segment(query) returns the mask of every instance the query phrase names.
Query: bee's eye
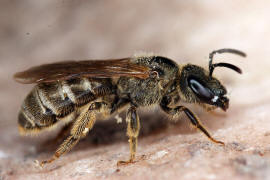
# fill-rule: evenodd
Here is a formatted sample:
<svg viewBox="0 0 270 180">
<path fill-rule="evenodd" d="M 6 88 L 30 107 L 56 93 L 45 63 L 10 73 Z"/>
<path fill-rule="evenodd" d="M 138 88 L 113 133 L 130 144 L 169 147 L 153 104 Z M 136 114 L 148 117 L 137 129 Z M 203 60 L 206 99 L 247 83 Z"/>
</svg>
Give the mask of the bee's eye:
<svg viewBox="0 0 270 180">
<path fill-rule="evenodd" d="M 201 82 L 193 78 L 191 78 L 188 80 L 189 86 L 196 95 L 200 98 L 204 100 L 208 100 L 207 101 L 211 100 L 214 96 L 213 92 L 208 88 L 204 86 Z"/>
</svg>

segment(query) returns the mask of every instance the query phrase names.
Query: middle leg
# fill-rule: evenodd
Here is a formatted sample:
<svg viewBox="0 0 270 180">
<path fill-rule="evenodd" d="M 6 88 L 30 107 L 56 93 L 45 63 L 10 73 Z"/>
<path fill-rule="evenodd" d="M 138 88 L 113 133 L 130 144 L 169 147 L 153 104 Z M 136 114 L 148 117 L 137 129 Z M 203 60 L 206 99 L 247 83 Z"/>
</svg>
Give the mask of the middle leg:
<svg viewBox="0 0 270 180">
<path fill-rule="evenodd" d="M 140 122 L 139 117 L 137 113 L 136 108 L 135 106 L 131 106 L 127 111 L 126 120 L 128 124 L 127 129 L 127 135 L 129 138 L 130 153 L 130 157 L 129 160 L 125 161 L 118 161 L 117 165 L 123 165 L 131 163 L 135 162 L 134 161 L 137 148 L 137 141 L 139 133 L 140 126 Z"/>
</svg>

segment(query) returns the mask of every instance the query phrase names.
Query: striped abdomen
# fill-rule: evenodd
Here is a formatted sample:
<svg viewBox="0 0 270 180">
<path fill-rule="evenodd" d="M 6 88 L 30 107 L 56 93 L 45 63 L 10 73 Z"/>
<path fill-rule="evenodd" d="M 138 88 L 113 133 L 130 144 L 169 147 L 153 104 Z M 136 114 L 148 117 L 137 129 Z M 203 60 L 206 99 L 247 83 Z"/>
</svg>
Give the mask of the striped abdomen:
<svg viewBox="0 0 270 180">
<path fill-rule="evenodd" d="M 56 123 L 58 120 L 63 118 L 73 113 L 77 108 L 82 106 L 102 96 L 112 94 L 113 90 L 113 86 L 110 79 L 72 79 L 72 80 L 56 82 L 51 83 L 47 84 L 43 83 L 36 85 L 26 98 L 23 103 L 18 118 L 20 132 L 23 134 L 28 133 L 32 133 L 40 131 L 42 128 L 49 127 Z"/>
</svg>

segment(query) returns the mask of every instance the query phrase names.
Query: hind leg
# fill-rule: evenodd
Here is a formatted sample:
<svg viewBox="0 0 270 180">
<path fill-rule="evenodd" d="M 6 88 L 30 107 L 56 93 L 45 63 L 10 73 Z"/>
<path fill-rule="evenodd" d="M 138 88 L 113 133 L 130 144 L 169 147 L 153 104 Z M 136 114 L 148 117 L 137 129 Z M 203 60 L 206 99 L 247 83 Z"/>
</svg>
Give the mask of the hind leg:
<svg viewBox="0 0 270 180">
<path fill-rule="evenodd" d="M 63 140 L 63 138 L 67 136 L 69 133 L 72 127 L 72 123 L 68 123 L 70 124 L 66 124 L 57 135 L 54 139 L 55 142 L 59 142 L 59 141 Z"/>
<path fill-rule="evenodd" d="M 48 150 L 49 151 L 53 150 L 56 146 L 60 144 L 69 134 L 73 124 L 71 123 L 67 123 L 69 124 L 66 124 L 54 138 L 50 139 L 47 140 L 40 145 L 38 149 L 39 152 L 43 152 Z"/>
<path fill-rule="evenodd" d="M 42 166 L 45 164 L 50 163 L 57 159 L 62 155 L 69 151 L 78 143 L 80 139 L 86 136 L 89 131 L 90 130 L 91 130 L 94 124 L 96 119 L 95 117 L 95 113 L 105 105 L 105 103 L 100 102 L 97 102 L 90 104 L 79 116 L 74 123 L 70 132 L 70 134 L 67 138 L 59 147 L 56 151 L 54 155 L 51 159 L 43 161 L 39 164 Z"/>
</svg>

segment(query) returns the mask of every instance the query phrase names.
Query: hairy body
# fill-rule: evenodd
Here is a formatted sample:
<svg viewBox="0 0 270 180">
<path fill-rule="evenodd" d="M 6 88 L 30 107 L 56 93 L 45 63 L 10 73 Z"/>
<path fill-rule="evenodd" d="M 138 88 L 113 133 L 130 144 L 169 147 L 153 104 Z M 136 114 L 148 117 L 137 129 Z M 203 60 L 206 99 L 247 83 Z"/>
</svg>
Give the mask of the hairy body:
<svg viewBox="0 0 270 180">
<path fill-rule="evenodd" d="M 215 140 L 205 129 L 201 124 L 198 118 L 187 108 L 183 106 L 177 106 L 178 102 L 196 103 L 200 105 L 214 108 L 219 107 L 225 111 L 229 106 L 229 100 L 226 96 L 226 89 L 216 78 L 212 77 L 212 73 L 215 67 L 222 66 L 241 72 L 236 66 L 226 63 L 212 64 L 212 58 L 210 53 L 209 71 L 204 70 L 203 68 L 192 64 L 180 65 L 176 64 L 173 60 L 159 56 L 150 56 L 136 57 L 128 59 L 121 59 L 121 62 L 125 61 L 127 66 L 117 64 L 117 60 L 113 61 L 114 66 L 107 67 L 106 61 L 98 62 L 89 62 L 91 69 L 95 65 L 102 68 L 113 75 L 109 76 L 101 70 L 91 74 L 91 77 L 84 77 L 86 73 L 81 73 L 79 77 L 74 76 L 67 71 L 63 71 L 64 75 L 51 70 L 54 64 L 37 67 L 18 74 L 14 76 L 26 82 L 33 82 L 30 71 L 35 74 L 37 84 L 25 99 L 19 114 L 19 129 L 22 134 L 35 134 L 44 129 L 54 126 L 60 121 L 64 121 L 72 125 L 70 134 L 57 150 L 52 158 L 41 163 L 41 165 L 52 162 L 68 151 L 83 137 L 85 137 L 88 132 L 93 126 L 96 119 L 96 114 L 101 113 L 108 116 L 118 113 L 123 110 L 127 109 L 126 119 L 128 124 L 127 131 L 130 147 L 130 157 L 128 161 L 119 161 L 118 164 L 124 164 L 134 162 L 140 126 L 140 121 L 137 112 L 137 108 L 158 104 L 163 111 L 169 115 L 176 116 L 183 112 L 187 115 L 193 125 L 201 131 L 212 141 L 216 143 L 224 144 L 223 142 Z M 44 69 L 54 73 L 52 77 L 58 77 L 54 80 L 39 72 Z M 55 64 L 57 71 L 62 66 L 73 67 L 75 62 L 70 63 L 61 63 Z M 142 69 L 147 69 L 148 76 L 144 78 L 139 77 L 146 74 L 141 73 Z M 242 55 L 239 51 L 229 49 L 225 49 L 225 52 L 231 52 Z M 131 76 L 128 67 L 132 67 L 133 71 Z M 85 65 L 86 60 L 79 65 Z M 113 71 L 119 67 L 123 69 Z M 47 79 L 44 80 L 44 75 Z"/>
</svg>

